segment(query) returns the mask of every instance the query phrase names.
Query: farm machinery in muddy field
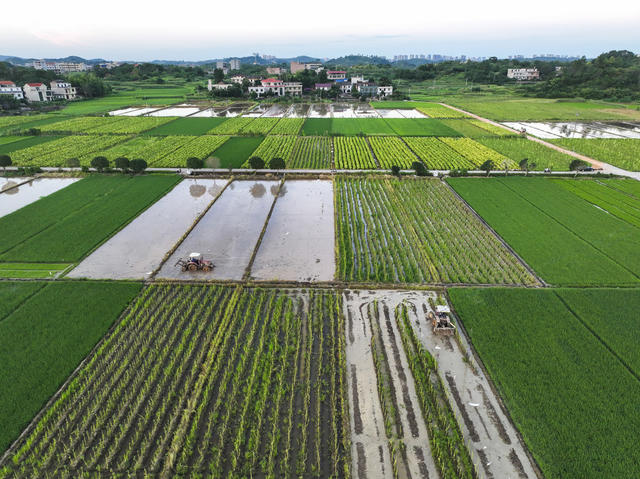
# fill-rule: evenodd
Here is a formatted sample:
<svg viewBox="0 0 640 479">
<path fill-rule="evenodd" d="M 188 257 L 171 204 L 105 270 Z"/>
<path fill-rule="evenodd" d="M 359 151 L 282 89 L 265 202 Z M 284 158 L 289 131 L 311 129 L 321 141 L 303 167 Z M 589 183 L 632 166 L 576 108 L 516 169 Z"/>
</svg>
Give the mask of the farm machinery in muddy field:
<svg viewBox="0 0 640 479">
<path fill-rule="evenodd" d="M 451 335 L 455 332 L 455 326 L 452 321 L 450 315 L 450 308 L 445 305 L 436 305 L 435 311 L 430 311 L 427 316 L 428 320 L 430 320 L 432 324 L 434 334 Z"/>
<path fill-rule="evenodd" d="M 185 272 L 188 271 L 193 272 L 198 271 L 209 272 L 214 268 L 214 264 L 209 260 L 205 260 L 201 253 L 191 253 L 186 260 L 181 258 L 176 262 L 175 266 L 181 266 L 181 271 Z"/>
</svg>

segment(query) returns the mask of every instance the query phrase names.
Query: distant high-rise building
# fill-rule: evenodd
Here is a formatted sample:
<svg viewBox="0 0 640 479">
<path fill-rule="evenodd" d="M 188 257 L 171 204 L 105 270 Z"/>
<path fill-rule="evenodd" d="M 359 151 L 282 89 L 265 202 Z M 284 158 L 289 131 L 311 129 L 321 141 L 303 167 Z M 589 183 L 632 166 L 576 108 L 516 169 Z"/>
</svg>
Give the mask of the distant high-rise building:
<svg viewBox="0 0 640 479">
<path fill-rule="evenodd" d="M 230 67 L 229 65 L 230 70 L 239 70 L 240 68 L 240 63 L 241 63 L 239 59 L 231 59 L 229 62 Z"/>
</svg>

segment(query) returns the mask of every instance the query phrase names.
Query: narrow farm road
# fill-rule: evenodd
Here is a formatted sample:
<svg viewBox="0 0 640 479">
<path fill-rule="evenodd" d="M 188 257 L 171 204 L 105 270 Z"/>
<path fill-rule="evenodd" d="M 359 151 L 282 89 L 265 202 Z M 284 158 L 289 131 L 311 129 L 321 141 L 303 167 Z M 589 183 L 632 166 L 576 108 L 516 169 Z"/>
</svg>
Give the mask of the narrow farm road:
<svg viewBox="0 0 640 479">
<path fill-rule="evenodd" d="M 609 164 L 558 146 L 531 135 L 526 135 L 526 138 L 552 149 L 589 163 L 595 168 L 602 169 L 602 173 L 609 173 L 634 179 L 640 181 L 640 172 L 633 172 L 622 169 Z M 502 124 L 467 111 L 450 105 L 445 103 L 440 103 L 440 105 L 465 114 L 480 121 L 497 126 L 516 133 L 521 133 Z"/>
</svg>

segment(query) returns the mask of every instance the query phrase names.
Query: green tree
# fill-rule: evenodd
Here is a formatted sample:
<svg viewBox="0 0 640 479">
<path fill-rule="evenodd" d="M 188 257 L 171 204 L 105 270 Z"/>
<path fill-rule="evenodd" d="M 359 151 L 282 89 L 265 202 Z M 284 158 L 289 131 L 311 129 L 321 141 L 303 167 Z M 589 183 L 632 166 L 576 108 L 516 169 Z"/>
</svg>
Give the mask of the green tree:
<svg viewBox="0 0 640 479">
<path fill-rule="evenodd" d="M 423 163 L 419 161 L 414 161 L 411 168 L 414 170 L 417 176 L 427 176 L 429 172 L 428 171 Z"/>
<path fill-rule="evenodd" d="M 253 156 L 248 160 L 251 169 L 264 169 L 265 165 L 265 163 L 263 159 L 257 156 Z"/>
<path fill-rule="evenodd" d="M 391 174 L 395 176 L 400 177 L 400 167 L 397 165 L 392 165 L 391 168 Z"/>
<path fill-rule="evenodd" d="M 192 169 L 199 169 L 203 168 L 203 160 L 199 158 L 195 157 L 190 157 L 189 159 L 188 157 L 186 164 L 187 168 Z"/>
<path fill-rule="evenodd" d="M 97 171 L 101 172 L 105 169 L 109 167 L 109 162 L 107 158 L 103 156 L 95 156 L 91 161 L 91 167 L 95 168 Z"/>
<path fill-rule="evenodd" d="M 281 158 L 277 157 L 270 159 L 269 165 L 269 169 L 285 169 L 286 167 L 285 160 Z"/>
<path fill-rule="evenodd" d="M 119 157 L 115 159 L 115 167 L 120 169 L 124 172 L 126 172 L 130 166 L 130 162 L 128 158 L 124 157 Z"/>
<path fill-rule="evenodd" d="M 0 155 L 0 166 L 3 167 L 3 172 L 6 172 L 6 167 L 10 166 L 12 165 L 12 161 L 9 155 L 3 154 L 4 155 Z"/>
<path fill-rule="evenodd" d="M 135 173 L 140 173 L 144 171 L 148 166 L 146 161 L 143 159 L 135 159 L 130 161 L 130 165 L 129 166 L 131 170 Z"/>
<path fill-rule="evenodd" d="M 480 169 L 486 172 L 487 176 L 489 176 L 490 171 L 494 170 L 495 168 L 495 163 L 491 160 L 486 160 L 480 167 Z"/>
<path fill-rule="evenodd" d="M 223 81 L 224 77 L 224 72 L 222 69 L 216 68 L 213 73 L 214 79 L 214 83 L 219 83 Z"/>
</svg>

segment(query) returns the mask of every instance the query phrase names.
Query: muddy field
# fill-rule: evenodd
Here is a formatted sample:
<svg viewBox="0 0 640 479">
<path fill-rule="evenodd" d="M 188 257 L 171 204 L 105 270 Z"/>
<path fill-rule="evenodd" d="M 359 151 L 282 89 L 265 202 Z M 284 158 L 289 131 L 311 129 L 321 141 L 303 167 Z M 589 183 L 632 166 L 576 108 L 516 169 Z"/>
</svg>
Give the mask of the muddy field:
<svg viewBox="0 0 640 479">
<path fill-rule="evenodd" d="M 224 187 L 228 180 L 203 180 L 185 179 L 172 190 L 78 265 L 68 276 L 76 278 L 105 279 L 147 279 L 160 265 L 163 258 L 180 239 L 193 223 L 205 210 Z"/>
<path fill-rule="evenodd" d="M 251 277 L 258 280 L 282 280 L 312 282 L 333 280 L 335 273 L 335 243 L 333 185 L 332 181 L 314 180 L 295 180 L 285 182 L 280 196 L 276 202 L 266 230 L 252 267 Z"/>
<path fill-rule="evenodd" d="M 167 279 L 206 280 L 210 279 L 231 280 L 239 280 L 243 277 L 266 221 L 268 214 L 279 188 L 279 181 L 233 181 L 198 223 L 174 253 L 163 265 L 157 277 Z M 175 264 L 178 259 L 187 257 L 192 252 L 202 253 L 206 260 L 212 260 L 215 266 L 212 272 L 182 272 Z"/>
<path fill-rule="evenodd" d="M 633 139 L 640 139 L 640 123 L 626 122 L 617 122 L 508 122 L 503 124 L 517 130 L 525 129 L 529 134 L 546 139 L 572 138 Z"/>
<path fill-rule="evenodd" d="M 77 181 L 77 178 L 42 178 L 34 179 L 18 187 L 14 187 L 30 179 L 28 178 L 0 178 L 0 217 L 4 216 L 17 210 L 39 199 L 57 191 Z"/>
<path fill-rule="evenodd" d="M 468 448 L 480 477 L 493 478 L 535 478 L 536 474 L 514 428 L 504 414 L 486 378 L 472 357 L 468 357 L 469 346 L 463 340 L 464 352 L 454 337 L 434 335 L 425 314 L 431 311 L 437 296 L 435 292 L 380 291 L 346 291 L 345 296 L 345 314 L 347 318 L 347 366 L 352 419 L 352 465 L 355 477 L 390 477 L 386 457 L 379 452 L 386 453 L 386 439 L 381 410 L 375 369 L 370 345 L 374 327 L 377 321 L 386 353 L 404 433 L 402 439 L 406 445 L 406 465 L 412 477 L 439 477 L 430 453 L 428 437 L 420 426 L 424 424 L 413 380 L 402 345 L 398 339 L 399 333 L 393 311 L 402 303 L 407 305 L 410 322 L 421 343 L 436 360 L 440 377 L 445 386 L 449 402 L 458 419 Z M 371 315 L 371 305 L 377 301 L 378 315 Z"/>
</svg>

